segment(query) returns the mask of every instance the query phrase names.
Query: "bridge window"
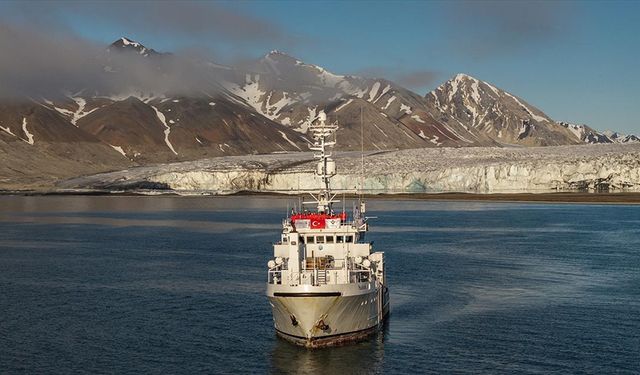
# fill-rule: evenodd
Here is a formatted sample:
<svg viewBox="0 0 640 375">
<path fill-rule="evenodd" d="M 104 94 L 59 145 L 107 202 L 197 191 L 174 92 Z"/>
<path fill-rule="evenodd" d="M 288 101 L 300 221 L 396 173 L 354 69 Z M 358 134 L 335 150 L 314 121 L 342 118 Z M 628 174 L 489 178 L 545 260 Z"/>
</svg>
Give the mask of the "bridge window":
<svg viewBox="0 0 640 375">
<path fill-rule="evenodd" d="M 315 239 L 314 236 L 308 236 L 307 239 L 307 243 L 311 244 L 315 243 Z"/>
<path fill-rule="evenodd" d="M 336 236 L 336 243 L 344 243 L 344 236 Z"/>
<path fill-rule="evenodd" d="M 324 236 L 317 236 L 316 239 L 316 243 L 322 243 L 326 242 L 324 240 Z"/>
<path fill-rule="evenodd" d="M 353 237 L 352 235 L 348 235 L 347 237 L 346 235 L 346 243 L 353 243 Z"/>
<path fill-rule="evenodd" d="M 327 244 L 334 243 L 334 236 L 330 235 L 332 236 L 326 236 L 326 242 Z"/>
</svg>

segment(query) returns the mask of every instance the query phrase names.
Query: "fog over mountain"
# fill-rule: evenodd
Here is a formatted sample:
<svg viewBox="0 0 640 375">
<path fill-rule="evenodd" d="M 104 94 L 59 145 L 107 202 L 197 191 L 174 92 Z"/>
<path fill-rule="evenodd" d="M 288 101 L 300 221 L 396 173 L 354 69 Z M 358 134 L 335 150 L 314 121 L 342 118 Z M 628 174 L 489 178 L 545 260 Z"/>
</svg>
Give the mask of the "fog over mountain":
<svg viewBox="0 0 640 375">
<path fill-rule="evenodd" d="M 34 98 L 60 96 L 62 92 L 73 93 L 81 90 L 98 94 L 110 94 L 131 91 L 165 93 L 190 94 L 205 90 L 211 90 L 219 79 L 216 75 L 217 71 L 209 68 L 205 62 L 178 55 L 169 54 L 139 55 L 135 53 L 113 53 L 117 48 L 113 50 L 104 46 L 70 35 L 52 35 L 22 27 L 0 25 L 0 51 L 4 51 L 0 63 L 0 76 L 3 80 L 0 90 L 0 97 L 18 99 L 26 96 Z"/>
<path fill-rule="evenodd" d="M 306 151 L 308 141 L 307 130 L 324 112 L 330 121 L 338 123 L 339 150 L 383 150 L 441 147 L 505 147 L 637 142 L 637 137 L 597 132 L 587 126 L 557 122 L 522 98 L 465 74 L 459 74 L 424 96 L 402 86 L 398 75 L 390 79 L 335 74 L 324 68 L 275 50 L 256 60 L 246 60 L 236 65 L 225 65 L 205 58 L 158 50 L 126 37 L 117 38 L 110 46 L 100 45 L 63 33 L 48 34 L 24 28 L 4 25 L 0 38 L 0 49 L 11 52 L 0 59 L 0 74 L 4 83 L 0 89 L 0 149 L 5 161 L 0 172 L 2 181 L 26 181 L 37 184 L 42 175 L 60 178 L 131 165 L 190 160 L 217 156 Z M 433 79 L 426 73 L 415 75 L 416 80 Z M 64 165 L 51 173 L 52 165 Z"/>
</svg>

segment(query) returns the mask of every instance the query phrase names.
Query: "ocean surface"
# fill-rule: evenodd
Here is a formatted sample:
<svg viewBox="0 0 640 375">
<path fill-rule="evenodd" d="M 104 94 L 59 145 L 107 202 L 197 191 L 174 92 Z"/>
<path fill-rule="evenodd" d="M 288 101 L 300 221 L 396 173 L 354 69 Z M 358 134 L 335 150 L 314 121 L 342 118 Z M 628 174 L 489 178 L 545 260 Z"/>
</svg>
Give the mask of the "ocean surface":
<svg viewBox="0 0 640 375">
<path fill-rule="evenodd" d="M 66 374 L 79 373 L 156 373 L 179 374 L 214 373 L 320 373 L 324 374 L 509 373 L 537 374 L 560 373 L 640 373 L 640 206 L 559 204 L 531 204 L 370 200 L 367 213 L 372 216 L 370 237 L 376 249 L 385 251 L 392 308 L 386 327 L 368 342 L 342 347 L 307 351 L 276 338 L 265 291 L 266 267 L 290 199 L 257 197 L 98 197 L 92 196 L 26 197 L 0 196 L 0 373 Z"/>
</svg>

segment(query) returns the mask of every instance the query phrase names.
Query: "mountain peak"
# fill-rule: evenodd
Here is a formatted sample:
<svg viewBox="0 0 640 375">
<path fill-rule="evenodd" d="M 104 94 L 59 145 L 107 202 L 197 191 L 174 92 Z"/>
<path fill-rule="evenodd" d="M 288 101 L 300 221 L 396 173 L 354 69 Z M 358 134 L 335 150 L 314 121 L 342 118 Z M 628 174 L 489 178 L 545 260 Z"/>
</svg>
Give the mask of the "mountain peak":
<svg viewBox="0 0 640 375">
<path fill-rule="evenodd" d="M 453 81 L 460 81 L 469 80 L 479 82 L 479 80 L 467 74 L 463 73 L 458 73 L 450 80 Z"/>
<path fill-rule="evenodd" d="M 302 64 L 302 61 L 286 53 L 276 49 L 271 51 L 262 58 L 265 60 L 271 60 L 279 62 L 289 62 L 298 65 Z"/>
<path fill-rule="evenodd" d="M 125 47 L 129 46 L 132 48 L 138 48 L 142 46 L 141 43 L 135 41 L 129 38 L 125 37 L 121 37 L 112 43 L 111 46 L 121 47 Z"/>
<path fill-rule="evenodd" d="M 110 45 L 110 49 L 113 48 L 118 51 L 134 51 L 141 55 L 146 56 L 158 54 L 159 53 L 154 50 L 146 47 L 140 43 L 126 37 L 121 37 Z"/>
<path fill-rule="evenodd" d="M 123 37 L 118 40 L 124 45 L 131 45 L 134 47 L 139 47 L 140 45 L 140 43 L 134 41 L 128 38 L 124 37 Z"/>
</svg>

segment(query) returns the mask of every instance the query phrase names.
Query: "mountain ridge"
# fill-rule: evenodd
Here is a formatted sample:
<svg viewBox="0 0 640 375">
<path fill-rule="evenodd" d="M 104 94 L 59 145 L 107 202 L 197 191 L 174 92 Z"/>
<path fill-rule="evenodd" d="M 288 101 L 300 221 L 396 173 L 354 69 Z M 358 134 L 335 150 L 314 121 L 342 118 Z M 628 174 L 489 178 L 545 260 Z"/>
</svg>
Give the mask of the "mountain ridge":
<svg viewBox="0 0 640 375">
<path fill-rule="evenodd" d="M 18 149 L 11 146 L 20 141 L 35 151 L 33 155 L 53 155 L 57 158 L 75 160 L 86 158 L 101 170 L 128 165 L 194 160 L 201 158 L 262 153 L 306 151 L 308 141 L 306 130 L 323 114 L 339 124 L 339 150 L 360 150 L 361 136 L 366 150 L 382 150 L 441 147 L 506 146 L 512 145 L 529 146 L 640 142 L 637 136 L 599 132 L 587 126 L 558 122 L 517 96 L 464 73 L 458 74 L 423 96 L 386 79 L 334 74 L 322 67 L 304 62 L 281 51 L 273 50 L 261 58 L 241 66 L 227 66 L 204 60 L 182 60 L 170 53 L 160 52 L 123 36 L 107 47 L 108 53 L 129 52 L 126 59 L 115 61 L 116 66 L 105 65 L 102 74 L 120 80 L 129 63 L 136 65 L 131 69 L 143 69 L 150 82 L 156 77 L 169 81 L 169 85 L 136 86 L 136 81 L 102 91 L 91 87 L 66 89 L 50 98 L 25 98 L 21 100 L 0 100 L 0 154 L 9 155 Z M 93 154 L 86 155 L 84 145 L 95 145 Z M 42 160 L 42 173 L 48 172 L 47 161 Z M 79 144 L 77 155 L 73 143 Z"/>
</svg>

